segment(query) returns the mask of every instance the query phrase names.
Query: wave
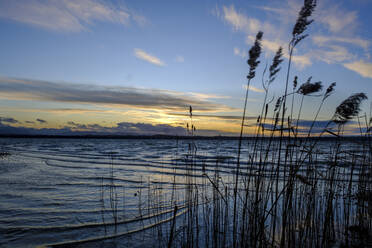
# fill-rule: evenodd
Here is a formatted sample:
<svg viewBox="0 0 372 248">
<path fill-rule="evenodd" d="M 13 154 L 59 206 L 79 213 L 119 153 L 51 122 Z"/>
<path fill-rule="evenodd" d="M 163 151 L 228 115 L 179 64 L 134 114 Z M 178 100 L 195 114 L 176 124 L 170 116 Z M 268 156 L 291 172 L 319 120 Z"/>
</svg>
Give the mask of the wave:
<svg viewBox="0 0 372 248">
<path fill-rule="evenodd" d="M 171 216 L 167 218 L 152 224 L 147 225 L 137 229 L 118 233 L 114 234 L 101 236 L 97 237 L 78 240 L 68 241 L 57 243 L 45 244 L 39 247 L 70 247 L 84 244 L 88 243 L 101 241 L 105 240 L 118 238 L 124 236 L 130 235 L 136 233 L 141 232 L 146 230 L 168 222 L 180 216 L 185 214 L 189 210 L 185 209 L 176 214 L 175 216 Z"/>
<path fill-rule="evenodd" d="M 97 227 L 104 227 L 104 226 L 108 227 L 118 225 L 122 225 L 141 221 L 150 219 L 174 212 L 173 208 L 164 211 L 142 216 L 134 217 L 136 218 L 121 220 L 116 222 L 110 221 L 112 222 L 100 223 L 87 223 L 76 225 L 51 226 L 27 226 L 7 227 L 2 230 L 5 234 L 16 232 L 27 232 L 34 231 L 41 232 L 41 231 L 45 232 L 64 231 L 68 231 L 80 229 L 85 229 Z M 179 210 L 186 208 L 186 205 L 180 205 L 182 206 L 177 206 Z M 143 211 L 147 211 L 149 209 L 144 208 Z M 111 210 L 106 210 L 109 212 Z M 0 231 L 2 228 L 0 226 Z"/>
</svg>

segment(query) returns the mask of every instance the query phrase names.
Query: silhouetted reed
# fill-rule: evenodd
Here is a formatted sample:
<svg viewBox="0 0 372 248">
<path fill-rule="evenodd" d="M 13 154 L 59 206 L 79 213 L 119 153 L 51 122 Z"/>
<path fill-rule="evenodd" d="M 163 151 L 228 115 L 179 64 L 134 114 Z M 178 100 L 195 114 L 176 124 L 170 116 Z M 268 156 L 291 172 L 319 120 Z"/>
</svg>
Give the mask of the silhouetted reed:
<svg viewBox="0 0 372 248">
<path fill-rule="evenodd" d="M 246 109 L 249 90 L 251 80 L 255 77 L 255 72 L 256 68 L 260 62 L 258 59 L 261 53 L 261 40 L 264 32 L 259 31 L 256 36 L 256 39 L 253 46 L 249 51 L 249 58 L 247 62 L 250 68 L 247 77 L 248 81 L 247 84 L 242 117 L 238 147 L 237 162 L 237 166 L 235 178 L 234 198 L 233 219 L 233 246 L 236 246 L 236 235 L 237 231 L 236 227 L 237 199 L 237 190 L 239 178 L 240 166 L 240 159 L 242 139 L 244 130 L 245 122 Z"/>
<path fill-rule="evenodd" d="M 271 65 L 266 67 L 262 75 L 262 83 L 265 93 L 260 114 L 254 125 L 255 129 L 248 151 L 242 152 L 249 88 L 260 63 L 262 32 L 258 32 L 247 61 L 249 68 L 237 149 L 236 161 L 228 165 L 222 164 L 217 155 L 213 167 L 197 157 L 198 147 L 194 138 L 196 130 L 193 118 L 193 108 L 189 107 L 189 120 L 186 126 L 188 134 L 191 138 L 185 156 L 185 187 L 183 196 L 177 196 L 176 181 L 174 176 L 169 206 L 166 211 L 168 218 L 160 218 L 165 200 L 162 191 L 149 185 L 147 209 L 157 209 L 158 218 L 152 227 L 155 231 L 153 236 L 157 241 L 154 247 L 323 247 L 365 247 L 372 243 L 372 167 L 371 122 L 364 116 L 365 127 L 360 123 L 359 116 L 361 103 L 368 97 L 363 93 L 354 94 L 343 101 L 322 127 L 315 126 L 325 101 L 334 93 L 336 83 L 331 83 L 322 94 L 322 82 L 312 82 L 312 77 L 298 87 L 300 80 L 297 76 L 292 77 L 290 68 L 295 47 L 309 35 L 304 33 L 313 21 L 309 19 L 316 5 L 316 1 L 305 0 L 293 29 L 288 46 L 288 64 L 283 94 L 268 101 L 270 86 L 279 75 L 283 59 L 283 50 L 280 46 L 274 56 Z M 319 104 L 314 111 L 314 117 L 306 127 L 301 119 L 303 103 L 310 97 L 317 97 Z M 345 124 L 354 118 L 358 118 L 360 133 L 357 141 L 345 137 Z M 138 203 L 139 214 L 144 220 L 141 189 Z M 322 139 L 325 134 L 331 135 L 333 139 Z M 109 196 L 115 198 L 115 186 Z M 117 209 L 113 200 L 110 209 Z M 289 78 L 293 79 L 293 85 L 289 87 Z M 286 107 L 291 105 L 290 114 Z M 184 198 L 180 201 L 176 201 L 177 197 Z"/>
<path fill-rule="evenodd" d="M 344 124 L 348 121 L 357 116 L 360 110 L 360 104 L 363 100 L 367 99 L 367 96 L 363 93 L 357 93 L 344 100 L 336 109 L 333 120 L 336 123 L 340 124 Z"/>
<path fill-rule="evenodd" d="M 298 93 L 305 96 L 310 94 L 318 92 L 322 89 L 322 85 L 321 82 L 317 82 L 313 83 L 310 82 L 311 78 L 306 82 L 307 83 L 302 84 L 298 90 Z"/>
</svg>

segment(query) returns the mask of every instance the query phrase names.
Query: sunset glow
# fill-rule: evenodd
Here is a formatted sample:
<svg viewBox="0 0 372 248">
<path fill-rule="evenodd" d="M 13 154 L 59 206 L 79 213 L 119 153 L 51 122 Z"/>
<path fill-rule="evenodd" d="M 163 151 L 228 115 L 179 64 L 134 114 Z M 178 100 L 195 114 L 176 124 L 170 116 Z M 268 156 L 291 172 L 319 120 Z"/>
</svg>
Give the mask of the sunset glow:
<svg viewBox="0 0 372 248">
<path fill-rule="evenodd" d="M 253 44 L 255 35 L 260 29 L 264 32 L 260 62 L 256 77 L 251 82 L 247 108 L 247 135 L 255 131 L 254 123 L 261 111 L 264 94 L 261 77 L 266 65 L 270 65 L 276 50 L 282 45 L 285 59 L 281 66 L 282 70 L 273 84 L 268 99 L 275 99 L 283 94 L 288 58 L 287 44 L 302 1 L 235 1 L 231 3 L 188 1 L 187 6 L 179 1 L 145 2 L 116 2 L 92 0 L 76 1 L 0 1 L 0 26 L 5 34 L 1 40 L 0 85 L 1 127 L 23 127 L 37 133 L 40 129 L 52 134 L 58 129 L 77 131 L 129 134 L 136 127 L 139 134 L 169 134 L 182 135 L 189 120 L 188 107 L 192 106 L 194 110 L 194 123 L 200 135 L 236 135 L 239 131 L 246 84 L 248 50 Z M 372 63 L 370 52 L 372 34 L 368 25 L 371 20 L 368 13 L 372 3 L 360 0 L 352 2 L 327 0 L 320 2 L 314 15 L 315 21 L 308 31 L 309 35 L 294 52 L 290 81 L 296 74 L 301 85 L 312 75 L 314 81 L 322 81 L 325 88 L 333 82 L 337 82 L 336 90 L 318 117 L 321 122 L 331 118 L 336 106 L 351 93 L 362 91 L 367 94 L 372 92 L 371 79 Z M 313 97 L 306 97 L 301 119 L 310 120 L 318 100 Z M 139 128 L 140 124 L 153 125 L 152 133 Z M 369 103 L 364 103 L 362 113 L 369 113 Z M 157 130 L 157 125 L 167 126 L 167 133 L 162 129 Z M 294 113 L 299 108 L 295 104 Z"/>
</svg>

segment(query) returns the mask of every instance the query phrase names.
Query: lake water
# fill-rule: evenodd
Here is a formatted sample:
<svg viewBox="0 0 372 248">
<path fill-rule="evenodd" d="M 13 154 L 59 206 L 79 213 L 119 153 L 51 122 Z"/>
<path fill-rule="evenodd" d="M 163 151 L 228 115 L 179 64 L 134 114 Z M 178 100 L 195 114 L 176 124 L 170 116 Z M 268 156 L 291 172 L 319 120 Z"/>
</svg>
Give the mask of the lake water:
<svg viewBox="0 0 372 248">
<path fill-rule="evenodd" d="M 75 241 L 94 239 L 80 247 L 130 247 L 154 246 L 152 237 L 154 233 L 150 228 L 167 221 L 172 216 L 174 203 L 180 207 L 178 213 L 182 216 L 185 204 L 185 189 L 187 185 L 187 165 L 191 143 L 191 140 L 131 139 L 127 140 L 121 139 L 1 139 L 1 149 L 11 154 L 0 160 L 0 246 L 9 247 L 30 247 L 59 244 L 68 244 Z M 217 170 L 221 179 L 227 186 L 233 184 L 236 165 L 237 140 L 194 140 L 197 148 L 192 175 L 194 184 L 205 184 L 205 180 L 214 176 Z M 245 140 L 242 152 L 242 170 L 248 158 L 247 151 L 253 147 Z M 326 169 L 325 157 L 319 152 L 319 170 Z M 322 142 L 317 146 L 319 151 L 330 149 L 328 142 Z M 116 234 L 115 240 L 106 237 Z M 351 150 L 353 146 L 344 146 Z"/>
</svg>

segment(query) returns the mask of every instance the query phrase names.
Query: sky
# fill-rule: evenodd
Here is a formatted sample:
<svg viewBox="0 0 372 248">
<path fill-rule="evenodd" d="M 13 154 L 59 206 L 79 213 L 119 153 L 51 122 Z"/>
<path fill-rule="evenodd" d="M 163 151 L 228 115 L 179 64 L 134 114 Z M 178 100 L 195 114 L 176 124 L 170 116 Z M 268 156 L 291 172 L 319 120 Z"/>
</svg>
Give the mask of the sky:
<svg viewBox="0 0 372 248">
<path fill-rule="evenodd" d="M 279 73 L 268 94 L 268 99 L 272 101 L 269 112 L 271 116 L 277 98 L 283 95 L 288 64 L 288 43 L 303 1 L 299 0 L 190 1 L 58 0 L 0 0 L 0 28 L 2 32 L 0 43 L 0 133 L 65 134 L 73 132 L 124 134 L 165 134 L 184 135 L 186 124 L 195 125 L 198 135 L 236 135 L 239 131 L 249 68 L 247 64 L 248 52 L 258 31 L 263 31 L 262 50 L 256 76 L 251 82 L 247 107 L 247 126 L 245 130 L 248 135 L 254 133 L 256 120 L 261 111 L 265 93 L 261 83 L 267 79 L 264 69 L 270 65 L 277 49 L 282 45 L 285 57 Z M 300 85 L 312 76 L 312 82 L 321 81 L 325 90 L 332 82 L 336 82 L 335 92 L 326 101 L 318 117 L 319 125 L 327 122 L 332 117 L 336 107 L 346 98 L 354 93 L 364 92 L 372 99 L 372 65 L 371 50 L 372 32 L 370 27 L 372 4 L 371 0 L 319 0 L 313 16 L 314 21 L 305 32 L 310 35 L 295 48 L 289 77 L 291 82 L 296 75 Z M 307 96 L 304 100 L 299 123 L 304 128 L 310 126 L 321 99 L 315 96 Z M 370 118 L 370 100 L 363 101 L 360 114 Z M 351 134 L 359 131 L 359 127 L 354 120 L 345 128 L 345 132 Z M 301 98 L 296 93 L 293 112 L 297 118 Z M 189 105 L 193 107 L 193 119 L 189 117 Z"/>
</svg>

